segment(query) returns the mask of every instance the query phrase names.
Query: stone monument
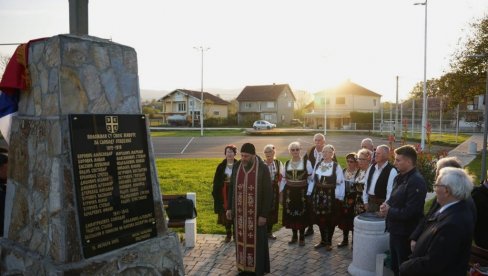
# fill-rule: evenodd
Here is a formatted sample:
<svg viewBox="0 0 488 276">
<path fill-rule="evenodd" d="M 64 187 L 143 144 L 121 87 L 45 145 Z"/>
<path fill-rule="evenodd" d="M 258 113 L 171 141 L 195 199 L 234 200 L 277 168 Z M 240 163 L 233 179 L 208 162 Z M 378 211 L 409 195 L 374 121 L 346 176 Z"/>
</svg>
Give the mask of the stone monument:
<svg viewBox="0 0 488 276">
<path fill-rule="evenodd" d="M 0 274 L 49 275 L 116 275 L 183 275 L 184 271 L 178 235 L 167 231 L 152 147 L 140 103 L 136 53 L 134 49 L 102 39 L 88 36 L 60 35 L 31 43 L 28 52 L 28 65 L 31 83 L 30 88 L 21 92 L 18 115 L 13 119 L 11 130 L 5 220 L 5 235 L 0 240 Z"/>
<path fill-rule="evenodd" d="M 356 276 L 373 276 L 377 275 L 376 259 L 377 254 L 382 254 L 389 249 L 389 233 L 385 231 L 385 219 L 373 213 L 364 213 L 355 217 L 354 222 L 354 231 L 353 242 L 354 246 L 352 263 L 349 265 L 348 270 L 349 274 Z"/>
</svg>

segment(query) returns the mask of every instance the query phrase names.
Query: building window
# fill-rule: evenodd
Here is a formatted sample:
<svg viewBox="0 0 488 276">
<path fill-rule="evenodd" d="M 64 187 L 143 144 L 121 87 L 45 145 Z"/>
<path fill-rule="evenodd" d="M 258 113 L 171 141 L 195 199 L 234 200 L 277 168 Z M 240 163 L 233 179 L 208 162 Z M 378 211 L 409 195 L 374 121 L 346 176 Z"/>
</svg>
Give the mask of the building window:
<svg viewBox="0 0 488 276">
<path fill-rule="evenodd" d="M 219 116 L 220 114 L 220 112 L 218 111 L 214 111 L 213 114 L 215 116 Z"/>
<path fill-rule="evenodd" d="M 186 103 L 182 102 L 184 103 L 178 103 L 178 112 L 186 112 Z"/>
<path fill-rule="evenodd" d="M 288 107 L 291 108 L 292 106 L 292 101 L 288 101 Z"/>
<path fill-rule="evenodd" d="M 244 103 L 244 108 L 247 109 L 251 109 L 252 107 L 252 103 Z"/>
<path fill-rule="evenodd" d="M 345 104 L 345 97 L 337 97 L 336 100 L 336 104 Z"/>
<path fill-rule="evenodd" d="M 272 101 L 268 101 L 270 102 L 266 102 L 266 107 L 269 108 L 274 108 L 275 107 L 275 103 Z"/>
<path fill-rule="evenodd" d="M 285 121 L 285 115 L 281 115 L 281 121 Z"/>
<path fill-rule="evenodd" d="M 373 106 L 376 106 L 377 102 L 376 99 L 373 99 Z"/>
</svg>

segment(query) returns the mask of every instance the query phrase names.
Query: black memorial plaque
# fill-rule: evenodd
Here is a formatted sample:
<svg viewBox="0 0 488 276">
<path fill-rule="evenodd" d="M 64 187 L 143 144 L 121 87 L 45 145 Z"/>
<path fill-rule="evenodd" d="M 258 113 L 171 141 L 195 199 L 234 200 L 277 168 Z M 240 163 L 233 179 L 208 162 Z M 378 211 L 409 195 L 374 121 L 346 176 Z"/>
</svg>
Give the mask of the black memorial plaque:
<svg viewBox="0 0 488 276">
<path fill-rule="evenodd" d="M 99 115 L 73 114 L 69 116 L 72 158 L 78 215 L 84 257 L 87 258 L 148 239 L 156 236 L 156 231 L 152 185 L 148 152 L 147 133 L 145 115 L 127 115 L 107 114 Z"/>
</svg>

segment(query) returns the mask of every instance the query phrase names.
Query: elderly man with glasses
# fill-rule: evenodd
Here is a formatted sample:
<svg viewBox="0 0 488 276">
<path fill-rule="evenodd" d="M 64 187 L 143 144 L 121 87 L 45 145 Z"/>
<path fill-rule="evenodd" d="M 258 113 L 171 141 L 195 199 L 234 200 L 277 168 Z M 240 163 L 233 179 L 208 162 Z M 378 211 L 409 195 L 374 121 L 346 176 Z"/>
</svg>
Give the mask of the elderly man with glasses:
<svg viewBox="0 0 488 276">
<path fill-rule="evenodd" d="M 381 145 L 376 148 L 375 163 L 370 168 L 366 177 L 366 187 L 363 192 L 363 200 L 365 207 L 368 212 L 379 212 L 379 206 L 385 201 L 389 199 L 393 186 L 394 178 L 398 175 L 397 171 L 389 161 L 390 149 L 387 145 Z"/>
<path fill-rule="evenodd" d="M 441 207 L 434 216 L 430 217 L 426 223 L 426 227 L 417 242 L 413 252 L 408 260 L 401 264 L 400 269 L 401 275 L 465 275 L 467 273 L 474 227 L 474 220 L 467 200 L 470 196 L 473 186 L 471 177 L 463 170 L 458 168 L 443 168 L 440 172 L 435 184 L 433 186 L 437 197 L 437 201 Z"/>
</svg>

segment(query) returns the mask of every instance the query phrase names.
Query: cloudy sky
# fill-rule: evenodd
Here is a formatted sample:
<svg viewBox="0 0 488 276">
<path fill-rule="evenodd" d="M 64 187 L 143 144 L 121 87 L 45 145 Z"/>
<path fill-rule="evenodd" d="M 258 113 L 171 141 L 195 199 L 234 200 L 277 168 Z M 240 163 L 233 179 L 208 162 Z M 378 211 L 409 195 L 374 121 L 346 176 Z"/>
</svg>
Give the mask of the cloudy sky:
<svg viewBox="0 0 488 276">
<path fill-rule="evenodd" d="M 204 90 L 210 92 L 214 89 L 227 89 L 240 91 L 244 86 L 278 83 L 288 83 L 295 90 L 305 90 L 312 93 L 334 86 L 348 79 L 385 96 L 382 101 L 395 101 L 396 76 L 399 76 L 399 90 L 400 100 L 405 99 L 415 83 L 423 80 L 425 7 L 415 4 L 417 0 L 307 0 L 303 1 L 279 0 L 249 0 L 243 1 L 221 0 L 141 0 L 137 1 L 119 0 L 90 0 L 89 5 L 89 34 L 133 47 L 138 54 L 140 88 L 171 91 L 178 88 L 200 90 L 201 76 L 201 53 L 192 47 L 202 46 L 211 48 L 204 53 Z M 447 69 L 451 55 L 458 47 L 459 40 L 468 35 L 471 30 L 468 25 L 488 13 L 488 0 L 428 0 L 427 78 L 439 77 Z M 52 36 L 69 32 L 68 0 L 0 0 L 0 43 L 17 43 L 36 38 Z M 0 46 L 0 55 L 11 56 L 16 46 Z"/>
</svg>

